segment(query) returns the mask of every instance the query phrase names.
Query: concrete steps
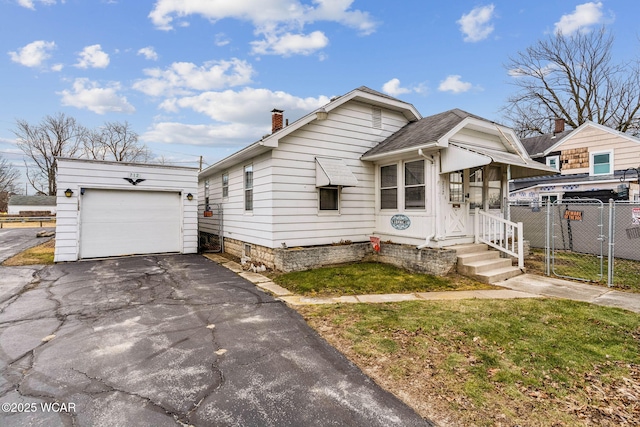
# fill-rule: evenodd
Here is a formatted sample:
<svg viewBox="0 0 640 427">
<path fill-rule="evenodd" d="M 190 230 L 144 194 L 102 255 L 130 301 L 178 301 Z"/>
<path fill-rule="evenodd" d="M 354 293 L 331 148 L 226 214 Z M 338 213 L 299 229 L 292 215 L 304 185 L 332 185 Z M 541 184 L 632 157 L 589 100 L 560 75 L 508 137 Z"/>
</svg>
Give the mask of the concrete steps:
<svg viewBox="0 0 640 427">
<path fill-rule="evenodd" d="M 523 273 L 517 266 L 512 266 L 512 262 L 510 258 L 501 258 L 498 251 L 491 249 L 485 244 L 468 244 L 466 245 L 458 245 L 451 248 L 457 251 L 457 269 L 458 273 L 475 279 L 482 282 L 491 284 L 517 276 Z"/>
</svg>

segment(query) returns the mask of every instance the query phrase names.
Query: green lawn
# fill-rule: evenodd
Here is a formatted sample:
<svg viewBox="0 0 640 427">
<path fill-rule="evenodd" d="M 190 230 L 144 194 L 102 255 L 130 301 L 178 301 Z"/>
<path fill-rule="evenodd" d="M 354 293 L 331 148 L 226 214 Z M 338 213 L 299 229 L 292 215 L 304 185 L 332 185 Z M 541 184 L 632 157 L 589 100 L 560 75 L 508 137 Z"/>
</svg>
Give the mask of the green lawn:
<svg viewBox="0 0 640 427">
<path fill-rule="evenodd" d="M 425 416 L 453 418 L 453 425 L 539 425 L 544 426 L 613 425 L 637 425 L 640 418 L 640 315 L 629 312 L 572 301 L 527 299 L 523 300 L 476 300 L 316 306 L 306 306 L 299 309 L 311 325 L 378 382 L 410 403 Z"/>
<path fill-rule="evenodd" d="M 456 275 L 441 277 L 424 274 L 412 273 L 388 264 L 370 262 L 327 267 L 305 271 L 288 273 L 275 276 L 273 281 L 294 293 L 309 296 L 327 296 L 402 293 L 440 291 L 483 289 L 493 289 L 497 287 L 480 283 L 468 278 Z"/>
</svg>

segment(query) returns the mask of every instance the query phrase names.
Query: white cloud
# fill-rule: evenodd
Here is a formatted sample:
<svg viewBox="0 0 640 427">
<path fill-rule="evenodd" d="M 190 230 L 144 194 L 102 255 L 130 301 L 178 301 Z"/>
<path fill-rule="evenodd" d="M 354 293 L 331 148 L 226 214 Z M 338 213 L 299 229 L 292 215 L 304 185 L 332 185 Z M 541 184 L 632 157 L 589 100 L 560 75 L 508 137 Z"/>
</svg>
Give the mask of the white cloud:
<svg viewBox="0 0 640 427">
<path fill-rule="evenodd" d="M 495 6 L 491 4 L 486 6 L 479 6 L 473 9 L 467 14 L 463 14 L 462 17 L 456 22 L 460 25 L 460 29 L 464 36 L 464 41 L 471 42 L 477 42 L 485 39 L 493 32 L 494 27 L 490 22 L 494 15 Z"/>
<path fill-rule="evenodd" d="M 151 46 L 147 46 L 149 47 L 145 47 L 138 50 L 137 54 L 140 55 L 144 56 L 146 59 L 155 61 L 158 60 L 158 55 L 154 48 Z"/>
<path fill-rule="evenodd" d="M 64 65 L 60 63 L 56 64 L 54 64 L 51 68 L 51 70 L 57 72 L 61 71 L 64 67 Z"/>
<path fill-rule="evenodd" d="M 382 88 L 382 91 L 387 94 L 392 96 L 396 96 L 407 93 L 412 91 L 409 89 L 400 87 L 400 79 L 394 78 L 384 84 Z"/>
<path fill-rule="evenodd" d="M 130 104 L 125 97 L 118 94 L 120 87 L 119 83 L 112 83 L 106 87 L 102 87 L 86 78 L 77 78 L 73 84 L 72 90 L 66 90 L 57 93 L 62 96 L 61 103 L 65 106 L 71 106 L 82 109 L 87 109 L 98 114 L 104 114 L 108 112 L 125 113 L 131 113 L 135 112 L 135 108 Z"/>
<path fill-rule="evenodd" d="M 473 85 L 468 82 L 463 82 L 460 75 L 448 75 L 445 80 L 441 81 L 438 90 L 444 92 L 451 92 L 457 94 L 466 92 L 472 89 Z"/>
<path fill-rule="evenodd" d="M 570 35 L 577 31 L 588 31 L 588 27 L 598 24 L 603 23 L 602 2 L 589 2 L 579 5 L 577 5 L 573 13 L 564 15 L 560 19 L 554 26 L 554 32 L 566 35 Z"/>
<path fill-rule="evenodd" d="M 96 45 L 86 46 L 80 54 L 78 62 L 75 66 L 79 68 L 106 68 L 109 64 L 110 61 L 108 53 L 103 52 L 100 44 L 94 44 Z"/>
<path fill-rule="evenodd" d="M 214 40 L 215 45 L 221 47 L 229 44 L 231 42 L 230 41 L 226 35 L 227 34 L 221 33 L 219 33 L 215 35 Z"/>
<path fill-rule="evenodd" d="M 195 90 L 200 91 L 220 89 L 247 84 L 251 82 L 254 71 L 251 65 L 245 61 L 234 58 L 227 61 L 210 61 L 201 66 L 186 62 L 176 62 L 164 70 L 157 68 L 143 70 L 149 78 L 135 82 L 133 88 L 151 96 L 170 96 L 191 94 Z"/>
<path fill-rule="evenodd" d="M 8 52 L 12 61 L 13 61 L 27 67 L 38 67 L 47 59 L 51 56 L 49 52 L 55 48 L 56 46 L 55 42 L 50 42 L 39 40 L 28 44 L 20 49 L 16 52 Z"/>
<path fill-rule="evenodd" d="M 196 125 L 165 121 L 159 122 L 141 136 L 141 140 L 148 142 L 155 142 L 226 147 L 232 147 L 234 151 L 260 139 L 263 135 L 271 133 L 271 109 L 276 108 L 284 110 L 285 117 L 296 120 L 330 101 L 328 97 L 322 96 L 315 98 L 300 98 L 284 92 L 272 91 L 265 89 L 245 88 L 239 91 L 207 92 L 191 97 L 168 99 L 161 104 L 160 108 L 168 112 L 177 112 L 181 109 L 187 108 L 206 115 L 217 123 Z"/>
<path fill-rule="evenodd" d="M 264 134 L 264 130 L 249 125 L 237 123 L 220 125 L 202 124 L 187 124 L 175 122 L 160 122 L 154 124 L 149 130 L 140 135 L 140 140 L 150 143 L 182 144 L 190 145 L 226 147 L 239 148 L 257 140 Z"/>
<path fill-rule="evenodd" d="M 329 41 L 323 32 L 319 31 L 315 31 L 307 35 L 286 33 L 281 35 L 271 34 L 265 34 L 265 40 L 250 42 L 253 47 L 252 53 L 266 55 L 279 55 L 287 57 L 294 54 L 309 55 L 318 50 L 322 49 L 328 45 Z"/>
<path fill-rule="evenodd" d="M 365 35 L 373 33 L 377 25 L 366 12 L 350 9 L 354 0 L 313 0 L 312 5 L 302 3 L 298 0 L 236 0 L 232 2 L 215 2 L 208 0 L 158 0 L 148 16 L 157 28 L 164 30 L 173 29 L 174 20 L 178 19 L 178 25 L 183 25 L 188 16 L 199 15 L 213 22 L 227 18 L 251 22 L 254 26 L 256 35 L 260 35 L 265 38 L 252 43 L 254 51 L 258 53 L 290 55 L 295 54 L 308 54 L 327 45 L 329 40 L 319 30 L 305 36 L 303 29 L 306 24 L 321 21 L 336 22 L 356 30 Z M 276 42 L 286 44 L 282 48 Z"/>
<path fill-rule="evenodd" d="M 33 0 L 18 0 L 17 2 L 20 6 L 33 10 L 35 10 L 35 1 Z M 56 0 L 36 0 L 45 5 L 52 5 L 56 4 Z M 64 3 L 64 1 L 61 2 Z"/>
<path fill-rule="evenodd" d="M 224 123 L 236 123 L 249 124 L 263 129 L 262 134 L 271 129 L 270 111 L 274 108 L 285 110 L 286 116 L 296 119 L 328 103 L 330 99 L 326 96 L 302 98 L 280 91 L 273 91 L 266 89 L 245 88 L 239 91 L 228 90 L 221 92 L 204 92 L 198 95 L 180 98 L 167 99 L 159 107 L 169 112 L 176 112 L 182 109 L 189 109 L 207 116 L 216 121 Z"/>
</svg>

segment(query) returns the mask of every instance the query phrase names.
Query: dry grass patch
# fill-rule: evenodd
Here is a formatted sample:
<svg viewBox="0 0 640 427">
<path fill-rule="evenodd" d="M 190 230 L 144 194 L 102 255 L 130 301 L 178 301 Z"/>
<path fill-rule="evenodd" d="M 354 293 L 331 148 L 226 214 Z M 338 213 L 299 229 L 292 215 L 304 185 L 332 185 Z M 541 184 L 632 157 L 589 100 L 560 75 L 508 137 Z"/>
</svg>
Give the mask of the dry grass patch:
<svg viewBox="0 0 640 427">
<path fill-rule="evenodd" d="M 571 301 L 550 300 L 498 300 L 428 301 L 368 305 L 364 304 L 296 307 L 311 325 L 328 341 L 342 352 L 378 383 L 401 398 L 422 415 L 442 425 L 473 426 L 640 426 L 640 315 L 626 311 Z"/>
<path fill-rule="evenodd" d="M 53 239 L 39 245 L 28 249 L 8 259 L 1 264 L 7 266 L 41 265 L 46 264 L 53 264 L 55 245 L 55 240 Z"/>
<path fill-rule="evenodd" d="M 2 222 L 2 229 L 17 228 L 56 228 L 56 221 L 51 221 L 35 222 Z"/>
</svg>

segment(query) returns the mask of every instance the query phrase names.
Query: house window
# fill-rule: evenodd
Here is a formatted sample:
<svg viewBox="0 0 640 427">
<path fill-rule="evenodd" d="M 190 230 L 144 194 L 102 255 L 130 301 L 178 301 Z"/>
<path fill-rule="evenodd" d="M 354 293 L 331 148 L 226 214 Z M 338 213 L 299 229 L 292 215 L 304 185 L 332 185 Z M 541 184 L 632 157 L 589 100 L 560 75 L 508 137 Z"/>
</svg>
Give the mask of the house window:
<svg viewBox="0 0 640 427">
<path fill-rule="evenodd" d="M 210 183 L 209 179 L 205 179 L 204 184 L 204 188 L 205 204 L 208 205 L 209 205 L 210 201 Z"/>
<path fill-rule="evenodd" d="M 319 190 L 319 207 L 320 211 L 338 211 L 339 207 L 339 191 L 338 187 L 320 187 Z"/>
<path fill-rule="evenodd" d="M 405 209 L 425 209 L 425 179 L 424 160 L 409 162 L 405 163 L 404 173 L 405 171 Z"/>
<path fill-rule="evenodd" d="M 464 190 L 463 175 L 463 171 L 456 171 L 449 174 L 449 201 L 452 203 L 464 203 Z"/>
<path fill-rule="evenodd" d="M 488 209 L 501 209 L 502 201 L 502 194 L 501 171 L 500 167 L 493 166 L 489 166 L 487 169 L 487 187 Z"/>
<path fill-rule="evenodd" d="M 550 156 L 546 158 L 546 165 L 557 170 L 560 170 L 560 167 L 559 156 L 555 155 L 557 156 Z"/>
<path fill-rule="evenodd" d="M 382 166 L 380 169 L 380 209 L 397 209 L 398 186 L 397 175 L 397 165 Z"/>
<path fill-rule="evenodd" d="M 469 195 L 470 209 L 473 210 L 477 208 L 483 209 L 483 195 L 484 175 L 484 171 L 483 167 L 478 167 L 470 170 L 469 181 Z"/>
<path fill-rule="evenodd" d="M 613 156 L 612 151 L 607 151 L 605 152 L 596 152 L 590 153 L 590 169 L 591 175 L 605 175 L 613 173 Z"/>
<path fill-rule="evenodd" d="M 228 197 L 229 185 L 229 177 L 228 173 L 224 173 L 223 175 L 222 173 L 222 196 L 223 198 L 227 198 Z"/>
<path fill-rule="evenodd" d="M 244 191 L 245 207 L 245 211 L 253 211 L 253 165 L 248 165 L 244 167 Z"/>
</svg>

